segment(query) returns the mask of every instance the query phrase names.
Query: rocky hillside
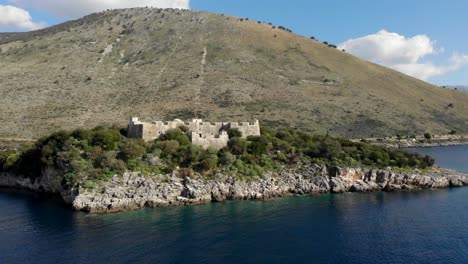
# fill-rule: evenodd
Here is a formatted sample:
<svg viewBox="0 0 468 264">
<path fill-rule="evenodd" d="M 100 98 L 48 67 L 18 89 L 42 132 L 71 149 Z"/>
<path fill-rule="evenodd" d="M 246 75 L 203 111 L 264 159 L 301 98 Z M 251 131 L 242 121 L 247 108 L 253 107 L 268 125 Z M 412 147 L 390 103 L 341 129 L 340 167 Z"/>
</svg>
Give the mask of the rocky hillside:
<svg viewBox="0 0 468 264">
<path fill-rule="evenodd" d="M 258 119 L 264 124 L 295 128 L 350 137 L 361 137 L 428 132 L 433 133 L 447 133 L 452 130 L 462 133 L 468 133 L 468 93 L 439 88 L 389 69 L 367 62 L 315 40 L 297 35 L 281 27 L 246 19 L 195 11 L 167 10 L 140 8 L 109 11 L 92 15 L 47 29 L 26 33 L 0 33 L 0 92 L 2 99 L 0 106 L 0 138 L 35 138 L 60 129 L 70 129 L 78 127 L 93 127 L 100 124 L 114 124 L 125 125 L 129 116 L 138 116 L 143 120 L 180 118 L 185 119 L 196 117 L 214 121 L 230 120 L 237 121 Z"/>
</svg>

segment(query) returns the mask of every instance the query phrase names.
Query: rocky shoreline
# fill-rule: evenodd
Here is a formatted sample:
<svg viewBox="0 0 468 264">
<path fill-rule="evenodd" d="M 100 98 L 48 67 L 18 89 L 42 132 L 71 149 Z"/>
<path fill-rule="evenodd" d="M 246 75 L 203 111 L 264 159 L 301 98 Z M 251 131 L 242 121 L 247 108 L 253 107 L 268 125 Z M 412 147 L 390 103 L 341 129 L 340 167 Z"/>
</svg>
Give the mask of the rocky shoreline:
<svg viewBox="0 0 468 264">
<path fill-rule="evenodd" d="M 395 191 L 414 191 L 424 189 L 468 186 L 468 175 L 447 169 L 433 168 L 423 173 L 417 170 L 410 172 L 399 172 L 388 169 L 384 170 L 353 168 L 343 168 L 334 166 L 302 165 L 292 168 L 285 168 L 279 173 L 267 173 L 262 177 L 246 180 L 240 180 L 236 176 L 219 173 L 210 179 L 201 177 L 178 177 L 175 173 L 168 175 L 143 176 L 141 173 L 135 172 L 114 176 L 112 180 L 107 182 L 102 182 L 94 188 L 86 189 L 82 187 L 70 190 L 62 188 L 60 172 L 50 169 L 43 172 L 43 176 L 33 182 L 29 179 L 19 178 L 5 174 L 0 176 L 0 187 L 24 188 L 34 191 L 60 194 L 64 201 L 75 210 L 91 213 L 109 213 L 127 211 L 148 207 L 182 206 L 229 200 L 264 200 L 276 197 L 327 193 L 362 192 Z"/>
<path fill-rule="evenodd" d="M 460 138 L 454 139 L 447 139 L 439 140 L 441 139 L 429 140 L 413 140 L 405 139 L 397 140 L 399 139 L 384 140 L 380 140 L 375 138 L 371 139 L 366 139 L 367 142 L 374 145 L 378 145 L 394 149 L 417 148 L 437 147 L 448 146 L 453 146 L 468 145 L 468 140 L 465 136 Z M 354 142 L 359 142 L 360 140 L 355 139 Z"/>
<path fill-rule="evenodd" d="M 468 141 L 448 141 L 446 142 L 432 142 L 420 143 L 406 144 L 408 143 L 400 144 L 384 144 L 384 146 L 391 148 L 399 149 L 412 148 L 423 148 L 436 147 L 440 147 L 457 146 L 468 145 Z"/>
</svg>

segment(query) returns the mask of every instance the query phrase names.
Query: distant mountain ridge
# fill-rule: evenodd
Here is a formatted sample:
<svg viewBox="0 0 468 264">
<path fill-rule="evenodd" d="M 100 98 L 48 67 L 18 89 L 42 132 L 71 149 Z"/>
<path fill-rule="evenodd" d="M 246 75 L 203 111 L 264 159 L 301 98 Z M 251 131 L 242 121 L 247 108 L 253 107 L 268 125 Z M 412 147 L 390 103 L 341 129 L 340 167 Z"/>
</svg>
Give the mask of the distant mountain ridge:
<svg viewBox="0 0 468 264">
<path fill-rule="evenodd" d="M 454 85 L 456 86 L 446 86 L 446 87 L 460 91 L 467 92 L 468 92 L 468 86 L 458 85 Z"/>
<path fill-rule="evenodd" d="M 126 125 L 130 116 L 137 116 L 144 121 L 201 118 L 211 121 L 251 121 L 259 118 L 261 125 L 288 127 L 355 138 L 429 132 L 444 134 L 454 130 L 460 133 L 468 133 L 468 94 L 435 86 L 378 65 L 367 62 L 315 40 L 297 35 L 282 27 L 249 19 L 188 10 L 138 8 L 101 12 L 43 30 L 26 33 L 0 33 L 0 92 L 2 96 L 0 138 L 11 137 L 30 138 L 42 136 L 56 130 L 110 124 Z"/>
</svg>

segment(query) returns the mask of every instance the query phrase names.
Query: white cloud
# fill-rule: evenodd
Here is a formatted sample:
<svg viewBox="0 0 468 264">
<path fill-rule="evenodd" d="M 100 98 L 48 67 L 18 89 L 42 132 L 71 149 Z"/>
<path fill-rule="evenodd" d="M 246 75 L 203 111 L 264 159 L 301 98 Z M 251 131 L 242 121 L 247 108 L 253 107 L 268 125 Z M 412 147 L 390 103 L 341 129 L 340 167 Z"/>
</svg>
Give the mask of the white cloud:
<svg viewBox="0 0 468 264">
<path fill-rule="evenodd" d="M 34 30 L 39 29 L 45 27 L 45 23 L 39 23 L 33 22 L 32 18 L 28 11 L 14 6 L 6 5 L 0 5 L 0 28 L 10 28 L 24 30 L 24 29 L 29 30 Z"/>
<path fill-rule="evenodd" d="M 189 9 L 189 0 L 9 0 L 21 6 L 32 8 L 50 13 L 58 16 L 70 18 L 75 18 L 108 9 L 140 7 L 149 6 L 163 8 L 176 8 Z"/>
<path fill-rule="evenodd" d="M 421 62 L 422 59 L 429 55 L 436 54 L 439 52 L 443 53 L 445 49 L 441 48 L 437 51 L 434 46 L 434 42 L 426 35 L 419 35 L 409 38 L 396 33 L 389 32 L 384 29 L 374 34 L 355 39 L 351 39 L 339 45 L 339 49 L 344 49 L 352 54 L 369 61 L 381 64 L 417 78 L 425 80 L 459 69 L 468 63 L 468 55 L 454 54 L 449 60 L 448 65 L 444 66 L 436 65 L 430 62 Z"/>
<path fill-rule="evenodd" d="M 448 72 L 446 68 L 444 67 L 437 66 L 431 63 L 410 63 L 408 64 L 401 64 L 389 65 L 389 67 L 406 74 L 423 80 L 427 80 L 433 77 L 437 76 L 442 75 Z"/>
</svg>

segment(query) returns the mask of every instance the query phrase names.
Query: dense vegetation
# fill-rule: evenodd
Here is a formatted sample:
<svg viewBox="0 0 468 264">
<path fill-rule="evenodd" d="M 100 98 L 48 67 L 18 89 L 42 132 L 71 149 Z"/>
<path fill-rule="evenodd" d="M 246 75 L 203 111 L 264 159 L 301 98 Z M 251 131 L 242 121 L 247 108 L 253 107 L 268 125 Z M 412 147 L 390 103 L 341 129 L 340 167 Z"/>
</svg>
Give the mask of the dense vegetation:
<svg viewBox="0 0 468 264">
<path fill-rule="evenodd" d="M 9 171 L 32 178 L 39 177 L 42 170 L 49 166 L 60 168 L 65 172 L 64 185 L 72 186 L 81 181 L 109 180 L 113 175 L 128 171 L 140 171 L 145 174 L 169 173 L 175 170 L 186 176 L 191 176 L 195 171 L 208 176 L 219 170 L 235 172 L 240 176 L 245 177 L 262 175 L 266 171 L 278 170 L 282 165 L 293 165 L 299 162 L 307 162 L 348 166 L 359 166 L 413 168 L 426 168 L 435 164 L 432 158 L 371 145 L 366 143 L 358 143 L 330 136 L 316 135 L 290 130 L 275 130 L 262 127 L 262 136 L 253 136 L 243 139 L 241 133 L 234 129 L 229 131 L 230 139 L 228 146 L 218 151 L 212 148 L 204 149 L 197 145 L 192 145 L 184 127 L 171 130 L 154 142 L 146 142 L 136 139 L 129 139 L 124 136 L 125 129 L 98 127 L 92 130 L 80 129 L 70 132 L 58 132 L 37 141 L 33 147 L 16 151 L 11 150 L 0 153 L 0 171 Z"/>
</svg>

